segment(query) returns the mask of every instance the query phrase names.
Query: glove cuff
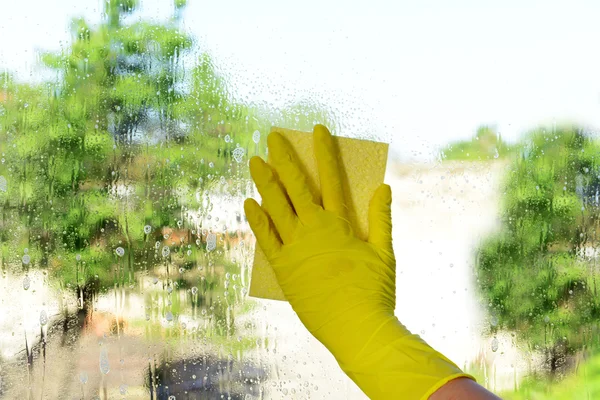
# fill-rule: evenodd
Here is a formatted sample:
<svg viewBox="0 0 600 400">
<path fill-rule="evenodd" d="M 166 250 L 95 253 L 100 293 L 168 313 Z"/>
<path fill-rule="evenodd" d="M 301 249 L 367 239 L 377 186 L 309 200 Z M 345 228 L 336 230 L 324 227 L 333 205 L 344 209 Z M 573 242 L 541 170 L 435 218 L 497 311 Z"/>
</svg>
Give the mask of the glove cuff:
<svg viewBox="0 0 600 400">
<path fill-rule="evenodd" d="M 340 363 L 341 367 L 352 380 L 372 399 L 388 399 L 392 398 L 413 399 L 426 399 L 446 383 L 457 378 L 464 377 L 476 380 L 470 375 L 466 374 L 450 360 L 432 348 L 421 338 L 417 335 L 412 334 L 400 323 L 396 317 L 387 317 L 381 324 L 351 362 Z"/>
</svg>

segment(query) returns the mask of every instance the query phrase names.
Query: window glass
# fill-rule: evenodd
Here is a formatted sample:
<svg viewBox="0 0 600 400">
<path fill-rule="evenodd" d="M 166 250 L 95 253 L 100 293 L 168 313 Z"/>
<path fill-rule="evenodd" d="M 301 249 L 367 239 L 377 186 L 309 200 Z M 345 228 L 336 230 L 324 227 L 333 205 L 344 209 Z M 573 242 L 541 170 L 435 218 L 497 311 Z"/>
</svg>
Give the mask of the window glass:
<svg viewBox="0 0 600 400">
<path fill-rule="evenodd" d="M 287 303 L 248 297 L 255 242 L 242 208 L 245 197 L 261 198 L 249 177 L 248 160 L 253 156 L 267 157 L 266 139 L 272 125 L 308 131 L 317 123 L 328 125 L 334 134 L 391 143 L 386 178 L 393 191 L 393 236 L 397 262 L 397 314 L 402 322 L 490 389 L 508 399 L 594 398 L 600 395 L 595 372 L 600 362 L 598 331 L 600 300 L 596 289 L 600 176 L 600 145 L 597 138 L 600 60 L 595 53 L 598 5 L 587 1 L 425 2 L 283 2 L 269 1 L 205 2 L 193 0 L 25 0 L 1 6 L 0 21 L 0 398 L 311 399 L 365 399 L 361 391 L 343 374 L 328 351 L 309 335 Z"/>
</svg>

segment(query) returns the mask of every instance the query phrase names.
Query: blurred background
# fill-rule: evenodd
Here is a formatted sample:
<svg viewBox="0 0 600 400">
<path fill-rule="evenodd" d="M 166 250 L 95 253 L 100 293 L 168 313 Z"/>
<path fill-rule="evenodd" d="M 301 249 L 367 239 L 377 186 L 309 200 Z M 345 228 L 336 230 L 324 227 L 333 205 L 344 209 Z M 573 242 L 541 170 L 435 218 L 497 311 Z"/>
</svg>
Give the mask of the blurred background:
<svg viewBox="0 0 600 400">
<path fill-rule="evenodd" d="M 597 16 L 600 6 L 592 1 L 400 1 L 283 3 L 274 1 L 216 2 L 193 0 L 25 0 L 0 5 L 0 398 L 263 399 L 296 398 L 365 399 L 359 389 L 340 371 L 332 356 L 306 332 L 287 303 L 248 297 L 255 241 L 243 212 L 243 199 L 258 196 L 246 165 L 252 155 L 266 156 L 266 138 L 272 125 L 307 131 L 320 122 L 337 135 L 391 143 L 385 181 L 393 187 L 394 250 L 397 258 L 397 314 L 402 322 L 496 393 L 507 399 L 579 399 L 600 396 L 599 299 L 596 286 L 600 184 L 600 90 Z"/>
</svg>

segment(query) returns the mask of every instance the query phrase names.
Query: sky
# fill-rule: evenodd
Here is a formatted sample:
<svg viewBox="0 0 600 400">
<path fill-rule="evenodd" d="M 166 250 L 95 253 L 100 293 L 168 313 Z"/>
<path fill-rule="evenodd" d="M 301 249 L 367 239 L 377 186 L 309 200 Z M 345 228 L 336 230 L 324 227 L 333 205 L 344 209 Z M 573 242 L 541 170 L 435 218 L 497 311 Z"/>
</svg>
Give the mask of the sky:
<svg viewBox="0 0 600 400">
<path fill-rule="evenodd" d="M 469 138 L 481 124 L 495 125 L 505 139 L 515 140 L 525 131 L 541 124 L 575 122 L 591 127 L 600 126 L 600 2 L 577 0 L 560 1 L 500 0 L 322 1 L 283 2 L 274 0 L 238 1 L 189 0 L 182 22 L 184 28 L 196 37 L 196 46 L 212 55 L 238 98 L 279 108 L 298 100 L 320 101 L 330 106 L 339 125 L 338 135 L 388 141 L 393 155 L 406 160 L 433 159 L 439 148 L 450 141 Z M 16 71 L 20 79 L 39 79 L 39 69 L 35 67 L 36 51 L 55 50 L 67 44 L 70 38 L 68 23 L 73 16 L 84 16 L 93 23 L 99 22 L 102 0 L 0 0 L 0 70 Z M 171 0 L 142 0 L 141 16 L 159 20 L 172 13 Z"/>
</svg>

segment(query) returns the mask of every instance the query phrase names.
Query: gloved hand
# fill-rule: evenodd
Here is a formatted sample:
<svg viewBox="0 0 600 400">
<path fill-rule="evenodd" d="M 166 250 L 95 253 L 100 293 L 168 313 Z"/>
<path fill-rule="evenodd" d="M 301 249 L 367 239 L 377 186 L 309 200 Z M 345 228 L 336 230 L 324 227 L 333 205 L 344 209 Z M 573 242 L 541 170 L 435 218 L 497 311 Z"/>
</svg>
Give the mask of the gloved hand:
<svg viewBox="0 0 600 400">
<path fill-rule="evenodd" d="M 395 318 L 395 260 L 392 244 L 391 205 L 391 187 L 383 183 L 375 192 L 369 208 L 369 238 L 366 242 L 357 238 L 347 218 L 347 207 L 344 200 L 338 156 L 330 133 L 323 125 L 314 127 L 314 146 L 320 181 L 322 204 L 317 201 L 318 196 L 309 191 L 306 180 L 285 138 L 279 133 L 271 133 L 267 139 L 273 162 L 273 167 L 258 157 L 250 159 L 250 171 L 262 198 L 262 207 L 253 199 L 246 199 L 244 206 L 248 220 L 258 242 L 273 268 L 285 296 L 307 329 L 330 350 L 343 370 L 371 399 L 425 399 L 447 382 L 458 377 L 472 377 L 464 373 L 451 361 L 430 347 L 417 335 L 412 334 Z"/>
</svg>

